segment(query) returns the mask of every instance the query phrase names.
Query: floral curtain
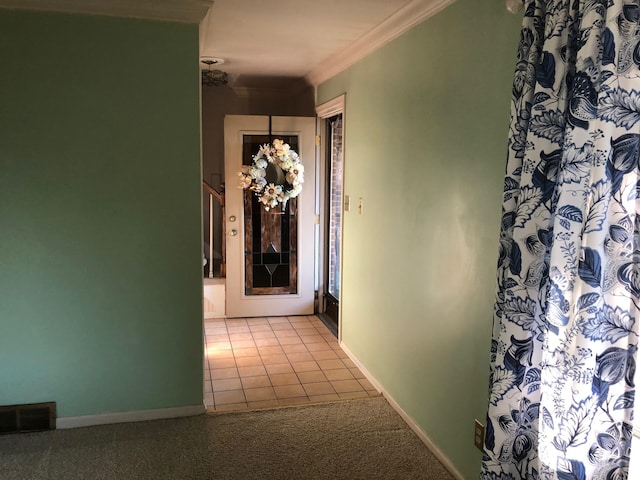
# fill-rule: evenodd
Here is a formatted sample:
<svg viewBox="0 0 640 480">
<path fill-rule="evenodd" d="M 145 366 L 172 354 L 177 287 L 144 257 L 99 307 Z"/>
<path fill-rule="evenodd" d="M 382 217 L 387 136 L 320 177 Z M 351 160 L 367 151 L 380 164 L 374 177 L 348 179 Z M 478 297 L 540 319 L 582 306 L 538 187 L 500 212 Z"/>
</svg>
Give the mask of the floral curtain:
<svg viewBox="0 0 640 480">
<path fill-rule="evenodd" d="M 638 216 L 640 133 L 640 0 L 526 0 L 512 98 L 512 116 L 504 192 L 497 293 L 494 316 L 489 401 L 481 479 L 623 480 L 627 478 L 632 429 L 640 292 L 640 220 Z"/>
</svg>

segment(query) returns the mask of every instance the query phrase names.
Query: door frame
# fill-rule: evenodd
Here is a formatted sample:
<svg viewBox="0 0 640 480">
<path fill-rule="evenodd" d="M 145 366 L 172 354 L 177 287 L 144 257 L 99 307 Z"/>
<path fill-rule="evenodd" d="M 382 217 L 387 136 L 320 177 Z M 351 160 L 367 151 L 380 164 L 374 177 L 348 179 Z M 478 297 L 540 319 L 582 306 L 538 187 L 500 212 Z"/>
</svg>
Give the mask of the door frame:
<svg viewBox="0 0 640 480">
<path fill-rule="evenodd" d="M 315 171 L 315 124 L 308 133 L 294 124 L 302 118 L 313 120 L 313 117 L 272 116 L 272 132 L 275 138 L 279 135 L 298 135 L 300 139 L 299 154 L 305 166 L 305 181 L 302 194 L 298 197 L 299 224 L 298 251 L 298 294 L 246 296 L 244 290 L 244 257 L 242 250 L 228 244 L 226 249 L 227 260 L 226 313 L 228 318 L 239 317 L 282 316 L 293 315 L 310 315 L 314 314 L 315 272 L 315 230 L 314 225 L 316 192 L 313 191 L 316 186 Z M 239 186 L 239 181 L 231 181 L 236 172 L 228 172 L 228 166 L 232 164 L 235 157 L 241 158 L 242 136 L 246 134 L 256 134 L 263 135 L 269 132 L 269 116 L 259 115 L 226 115 L 224 121 L 225 149 L 225 179 L 228 180 L 225 191 L 226 199 L 226 241 L 241 241 L 245 236 L 243 203 L 244 191 Z M 229 284 L 229 274 L 231 269 L 237 269 L 240 285 Z M 244 313 L 240 315 L 234 305 L 243 304 Z M 302 220 L 307 224 L 308 230 L 303 234 Z M 232 197 L 235 203 L 229 202 Z M 302 261 L 306 262 L 303 268 Z"/>
<path fill-rule="evenodd" d="M 329 181 L 327 174 L 328 143 L 327 138 L 327 120 L 335 115 L 342 114 L 342 122 L 343 162 L 344 166 L 345 158 L 346 120 L 346 94 L 343 94 L 327 102 L 316 106 L 317 123 L 316 130 L 320 138 L 320 148 L 318 149 L 317 168 L 318 185 L 317 192 L 317 202 L 319 206 L 319 226 L 317 257 L 317 281 L 318 309 L 319 313 L 323 313 L 325 308 L 324 301 L 324 296 L 327 290 L 327 282 L 325 269 L 327 238 L 327 217 L 328 213 L 325 207 L 327 199 L 326 190 Z M 341 225 L 339 261 L 340 269 L 340 304 L 344 298 L 343 265 L 344 226 L 345 220 L 343 215 Z M 342 308 L 339 308 L 338 317 L 338 341 L 342 342 Z M 345 182 L 345 174 L 346 168 L 343 167 L 343 185 L 341 202 L 343 213 L 346 213 L 344 208 Z"/>
</svg>

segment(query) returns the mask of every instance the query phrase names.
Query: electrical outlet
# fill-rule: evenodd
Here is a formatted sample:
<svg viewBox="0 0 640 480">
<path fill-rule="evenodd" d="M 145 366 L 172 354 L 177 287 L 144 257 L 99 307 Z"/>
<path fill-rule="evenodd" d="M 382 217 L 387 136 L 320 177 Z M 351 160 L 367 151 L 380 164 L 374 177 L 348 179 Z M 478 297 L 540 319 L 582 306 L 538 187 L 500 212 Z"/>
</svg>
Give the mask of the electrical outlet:
<svg viewBox="0 0 640 480">
<path fill-rule="evenodd" d="M 479 420 L 475 419 L 474 430 L 474 444 L 479 450 L 484 452 L 485 428 L 485 427 Z"/>
</svg>

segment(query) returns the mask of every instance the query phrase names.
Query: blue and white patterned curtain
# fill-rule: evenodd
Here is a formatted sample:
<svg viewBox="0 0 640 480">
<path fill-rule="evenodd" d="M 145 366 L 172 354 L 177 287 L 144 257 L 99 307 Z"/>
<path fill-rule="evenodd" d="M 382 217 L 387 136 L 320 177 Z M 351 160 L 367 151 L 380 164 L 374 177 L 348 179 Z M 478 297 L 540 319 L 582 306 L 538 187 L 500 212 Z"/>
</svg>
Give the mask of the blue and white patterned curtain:
<svg viewBox="0 0 640 480">
<path fill-rule="evenodd" d="M 489 407 L 481 480 L 621 480 L 627 478 L 632 431 L 640 291 L 640 218 L 637 214 L 640 195 L 639 171 L 640 139 L 640 0 L 526 0 L 512 99 L 512 117 L 504 193 L 498 272 L 498 289 L 493 328 Z"/>
</svg>

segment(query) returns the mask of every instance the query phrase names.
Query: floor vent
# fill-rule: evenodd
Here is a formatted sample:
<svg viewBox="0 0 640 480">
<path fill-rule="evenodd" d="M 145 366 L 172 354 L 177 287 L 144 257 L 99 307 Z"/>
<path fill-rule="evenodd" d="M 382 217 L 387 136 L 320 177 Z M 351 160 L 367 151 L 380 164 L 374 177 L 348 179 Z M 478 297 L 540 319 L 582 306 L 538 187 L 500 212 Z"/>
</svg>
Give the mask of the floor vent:
<svg viewBox="0 0 640 480">
<path fill-rule="evenodd" d="M 41 431 L 46 430 L 52 430 L 56 428 L 56 402 L 49 402 L 47 403 L 29 404 L 5 406 L 0 406 L 0 434 Z"/>
</svg>

